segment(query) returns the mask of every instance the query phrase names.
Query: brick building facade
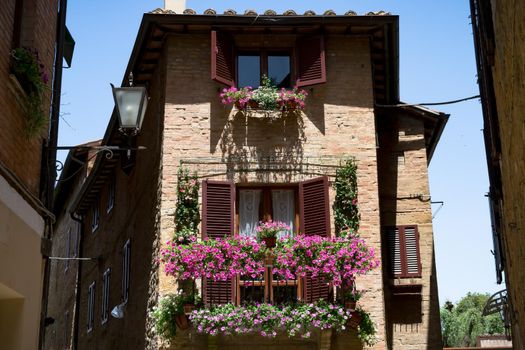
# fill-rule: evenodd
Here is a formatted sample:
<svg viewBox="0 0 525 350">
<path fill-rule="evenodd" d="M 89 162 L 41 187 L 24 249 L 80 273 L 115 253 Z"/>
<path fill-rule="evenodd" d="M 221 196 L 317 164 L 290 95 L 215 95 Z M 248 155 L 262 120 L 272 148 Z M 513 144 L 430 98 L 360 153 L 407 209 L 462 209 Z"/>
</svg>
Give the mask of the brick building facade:
<svg viewBox="0 0 525 350">
<path fill-rule="evenodd" d="M 296 15 L 292 10 L 281 16 L 274 13 L 237 15 L 232 12 L 217 16 L 211 9 L 201 16 L 188 9 L 183 16 L 168 11 L 158 10 L 144 16 L 126 74 L 133 72 L 136 84 L 147 85 L 150 99 L 141 132 L 132 142 L 147 149 L 116 154 L 110 159 L 100 156 L 71 206 L 72 212 L 83 217 L 81 256 L 93 258 L 93 262 L 81 262 L 79 293 L 78 349 L 117 347 L 161 348 L 149 313 L 160 297 L 177 289 L 176 281 L 164 274 L 157 261 L 159 249 L 174 234 L 178 168 L 183 166 L 197 172 L 208 192 L 201 192 L 200 205 L 210 210 L 210 187 L 219 183 L 238 193 L 257 185 L 271 190 L 277 186 L 287 186 L 300 203 L 297 191 L 304 191 L 307 183 L 319 182 L 328 187 L 328 197 L 318 197 L 328 209 L 323 227 L 333 227 L 325 235 L 334 235 L 332 203 L 335 194 L 331 186 L 337 168 L 345 159 L 354 158 L 358 166 L 357 177 L 361 218 L 360 234 L 376 251 L 382 266 L 357 280 L 358 287 L 368 291 L 360 303 L 370 314 L 377 327 L 379 340 L 374 349 L 440 349 L 441 345 L 437 289 L 427 168 L 447 119 L 444 114 L 421 108 L 400 106 L 398 91 L 398 17 L 381 12 L 358 16 L 351 11 L 341 17 L 332 13 Z M 227 81 L 240 79 L 229 64 L 221 66 L 221 59 L 233 61 L 244 50 L 266 58 L 264 52 L 276 51 L 287 57 L 291 76 L 297 78 L 309 92 L 306 110 L 294 113 L 274 112 L 273 119 L 259 111 L 244 112 L 221 104 L 218 94 Z M 311 348 L 327 342 L 318 337 L 303 341 L 281 338 L 266 340 L 250 337 L 216 339 L 215 346 L 222 348 L 240 347 L 265 348 Z M 408 242 L 410 233 L 414 247 L 402 246 L 403 256 L 413 254 L 414 267 L 402 267 L 390 259 L 389 237 L 401 237 Z M 355 333 L 351 331 L 332 336 L 327 345 L 333 349 L 362 348 Z M 172 344 L 173 348 L 206 348 L 207 338 L 182 334 Z M 127 142 L 118 132 L 114 114 L 102 143 L 121 146 Z M 312 49 L 304 50 L 300 43 L 305 41 L 314 46 L 314 62 L 321 66 L 308 76 L 299 62 L 305 62 Z M 297 232 L 303 232 L 301 225 L 312 218 L 304 213 L 305 204 L 301 201 Z M 107 317 L 114 307 L 124 312 L 121 318 Z M 240 208 L 241 198 L 231 195 L 231 208 Z M 206 225 L 200 225 L 203 231 L 212 224 L 208 216 L 202 215 Z M 231 48 L 232 56 L 222 55 Z M 238 226 L 238 219 L 227 225 Z M 108 209 L 112 197 L 114 208 Z"/>
<path fill-rule="evenodd" d="M 525 5 L 521 2 L 480 0 L 471 0 L 472 19 L 480 90 L 484 121 L 484 134 L 490 185 L 489 194 L 493 233 L 496 274 L 498 283 L 505 281 L 507 296 L 503 305 L 507 304 L 508 308 L 504 312 L 507 323 L 512 325 L 513 347 L 517 349 L 525 349 L 525 294 L 521 285 L 525 280 L 525 271 L 522 267 L 524 260 L 525 239 L 522 233 L 525 222 L 525 216 L 521 208 L 525 200 L 525 188 L 523 162 L 525 156 L 523 146 L 525 138 L 525 128 L 521 111 L 524 106 L 523 94 L 525 90 L 522 78 L 525 74 L 525 46 L 521 39 L 525 33 L 523 24 Z"/>
<path fill-rule="evenodd" d="M 11 50 L 23 47 L 37 51 L 45 74 L 49 77 L 53 76 L 58 0 L 4 0 L 0 5 L 0 168 L 0 331 L 1 347 L 7 349 L 36 349 L 39 341 L 39 326 L 41 311 L 43 272 L 44 263 L 41 251 L 41 240 L 44 234 L 46 220 L 52 220 L 53 215 L 44 206 L 40 200 L 42 157 L 42 146 L 47 137 L 44 127 L 37 135 L 28 136 L 28 128 L 26 108 L 29 98 L 20 81 L 13 72 L 14 58 Z M 50 105 L 51 90 L 49 82 L 43 96 L 40 108 L 47 118 Z"/>
</svg>

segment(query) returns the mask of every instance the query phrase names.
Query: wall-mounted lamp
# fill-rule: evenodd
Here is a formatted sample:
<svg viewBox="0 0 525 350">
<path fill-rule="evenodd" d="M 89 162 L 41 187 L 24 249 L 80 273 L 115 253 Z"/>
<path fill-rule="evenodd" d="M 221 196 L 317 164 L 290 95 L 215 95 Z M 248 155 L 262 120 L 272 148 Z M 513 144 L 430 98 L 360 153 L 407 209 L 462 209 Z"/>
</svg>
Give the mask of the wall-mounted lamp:
<svg viewBox="0 0 525 350">
<path fill-rule="evenodd" d="M 114 151 L 127 151 L 129 157 L 132 151 L 147 149 L 143 146 L 135 147 L 131 147 L 131 137 L 137 135 L 140 131 L 147 107 L 148 101 L 147 91 L 145 87 L 133 87 L 133 73 L 129 74 L 129 87 L 116 87 L 111 83 L 113 95 L 116 107 L 119 125 L 119 131 L 127 136 L 129 142 L 127 147 L 113 146 L 109 145 L 91 146 L 66 146 L 48 147 L 47 150 L 92 150 L 97 153 L 102 152 L 106 152 L 106 156 L 109 160 L 113 157 Z M 60 170 L 61 163 L 57 161 L 58 165 L 56 169 Z"/>
</svg>

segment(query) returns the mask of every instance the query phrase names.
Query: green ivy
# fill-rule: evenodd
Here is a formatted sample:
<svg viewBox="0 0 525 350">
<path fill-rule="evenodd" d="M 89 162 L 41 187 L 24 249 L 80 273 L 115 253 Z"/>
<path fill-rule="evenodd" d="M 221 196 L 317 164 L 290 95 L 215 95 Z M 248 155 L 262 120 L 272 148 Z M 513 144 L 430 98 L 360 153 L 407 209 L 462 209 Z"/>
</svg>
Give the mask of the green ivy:
<svg viewBox="0 0 525 350">
<path fill-rule="evenodd" d="M 181 232 L 191 230 L 196 234 L 198 225 L 200 221 L 199 205 L 198 200 L 200 185 L 196 173 L 190 174 L 189 169 L 181 166 L 178 171 L 177 180 L 177 200 L 175 216 L 176 232 Z"/>
<path fill-rule="evenodd" d="M 165 339 L 172 339 L 176 334 L 176 322 L 175 320 L 176 316 L 184 313 L 184 305 L 189 304 L 194 305 L 197 307 L 202 307 L 202 301 L 199 296 L 194 293 L 186 294 L 179 290 L 178 294 L 169 294 L 159 300 L 158 306 L 154 307 L 151 314 L 152 317 L 155 322 L 155 329 L 158 334 Z"/>
<path fill-rule="evenodd" d="M 26 48 L 17 48 L 12 51 L 13 62 L 12 60 L 12 72 L 17 78 L 27 95 L 27 100 L 25 105 L 26 115 L 26 131 L 28 136 L 34 136 L 39 134 L 47 123 L 47 119 L 46 114 L 43 110 L 43 103 L 44 95 L 48 78 L 47 74 L 44 70 L 44 66 L 40 61 L 37 51 Z"/>
<path fill-rule="evenodd" d="M 369 314 L 362 309 L 358 309 L 357 311 L 361 316 L 361 321 L 358 327 L 358 337 L 362 342 L 368 346 L 372 346 L 377 343 L 376 330 L 374 323 L 371 319 Z"/>
<path fill-rule="evenodd" d="M 357 179 L 357 166 L 353 159 L 348 159 L 336 172 L 336 176 L 334 184 L 334 187 L 336 194 L 333 206 L 334 214 L 335 228 L 338 235 L 343 236 L 356 236 L 359 228 L 360 216 L 357 198 L 358 198 Z"/>
</svg>

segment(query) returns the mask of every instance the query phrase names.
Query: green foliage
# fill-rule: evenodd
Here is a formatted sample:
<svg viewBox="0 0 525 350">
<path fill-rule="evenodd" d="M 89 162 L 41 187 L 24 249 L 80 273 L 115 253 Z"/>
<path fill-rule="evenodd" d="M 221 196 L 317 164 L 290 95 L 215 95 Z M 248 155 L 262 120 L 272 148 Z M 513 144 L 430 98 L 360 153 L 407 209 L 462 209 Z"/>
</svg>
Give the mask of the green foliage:
<svg viewBox="0 0 525 350">
<path fill-rule="evenodd" d="M 256 102 L 261 109 L 266 110 L 274 110 L 278 108 L 278 102 L 279 94 L 277 88 L 273 82 L 266 76 L 262 76 L 262 85 L 257 89 L 253 91 L 252 99 Z"/>
<path fill-rule="evenodd" d="M 176 231 L 175 238 L 177 239 L 182 236 L 186 239 L 190 237 L 189 231 L 196 235 L 200 218 L 198 198 L 200 185 L 196 173 L 190 174 L 189 170 L 181 166 L 178 171 L 177 180 L 177 202 L 175 215 Z"/>
<path fill-rule="evenodd" d="M 155 322 L 156 333 L 165 339 L 172 339 L 176 334 L 176 322 L 175 320 L 176 316 L 184 313 L 184 305 L 194 305 L 198 307 L 201 306 L 202 302 L 199 296 L 194 293 L 186 294 L 180 291 L 176 294 L 169 294 L 159 300 L 158 306 L 154 307 L 151 314 Z"/>
<path fill-rule="evenodd" d="M 372 346 L 377 343 L 376 330 L 375 326 L 368 313 L 363 310 L 359 308 L 357 311 L 361 316 L 361 321 L 358 327 L 358 337 L 362 342 L 368 346 Z"/>
<path fill-rule="evenodd" d="M 12 51 L 13 62 L 12 60 L 12 71 L 18 80 L 28 97 L 25 105 L 26 113 L 26 131 L 28 136 L 34 136 L 41 132 L 47 121 L 46 115 L 42 108 L 45 89 L 48 81 L 47 75 L 44 71 L 44 65 L 40 62 L 37 50 L 32 50 L 25 48 L 17 48 Z"/>
<path fill-rule="evenodd" d="M 336 232 L 341 236 L 356 236 L 359 228 L 360 215 L 358 206 L 357 171 L 357 166 L 353 159 L 348 159 L 341 168 L 337 169 L 334 187 L 336 194 L 333 206 Z"/>
<path fill-rule="evenodd" d="M 499 314 L 495 314 L 487 316 L 481 316 L 484 306 L 489 298 L 489 294 L 469 293 L 454 306 L 451 302 L 447 302 L 445 307 L 441 308 L 441 319 L 443 340 L 446 347 L 467 347 L 476 345 L 477 337 L 481 335 L 504 334 L 505 330 L 503 321 L 501 319 Z"/>
</svg>

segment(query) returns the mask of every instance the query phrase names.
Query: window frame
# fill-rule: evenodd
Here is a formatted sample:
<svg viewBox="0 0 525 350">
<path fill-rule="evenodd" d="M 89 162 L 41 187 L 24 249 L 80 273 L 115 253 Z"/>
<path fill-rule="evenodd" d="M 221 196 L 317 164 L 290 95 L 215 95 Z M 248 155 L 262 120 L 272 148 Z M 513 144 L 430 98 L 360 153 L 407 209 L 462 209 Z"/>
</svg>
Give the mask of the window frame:
<svg viewBox="0 0 525 350">
<path fill-rule="evenodd" d="M 115 205 L 116 193 L 116 180 L 114 174 L 110 179 L 109 183 L 108 184 L 107 203 L 106 212 L 108 214 L 112 211 Z"/>
<path fill-rule="evenodd" d="M 290 58 L 290 86 L 285 87 L 283 88 L 289 89 L 293 88 L 296 78 L 295 65 L 296 67 L 295 51 L 296 51 L 294 47 L 263 47 L 259 48 L 237 47 L 234 53 L 235 77 L 235 83 L 236 87 L 240 88 L 239 83 L 239 56 L 243 55 L 258 54 L 260 58 L 260 70 L 259 87 L 262 83 L 262 76 L 265 75 L 268 77 L 268 58 L 272 53 L 287 54 Z M 258 86 L 253 86 L 254 90 Z"/>
<path fill-rule="evenodd" d="M 92 221 L 91 225 L 92 233 L 95 233 L 98 229 L 100 225 L 100 201 L 98 196 L 97 196 L 92 207 Z"/>
<path fill-rule="evenodd" d="M 398 279 L 422 278 L 422 270 L 420 246 L 420 238 L 418 225 L 398 225 L 396 226 L 392 226 L 386 227 L 387 240 L 388 244 L 389 264 L 390 264 L 389 273 L 391 278 Z M 414 273 L 410 273 L 408 270 L 407 245 L 406 238 L 406 228 L 410 229 L 414 229 L 415 235 L 416 255 L 418 271 Z M 391 242 L 390 237 L 393 231 L 394 235 L 397 229 L 399 238 L 401 273 L 396 275 L 393 263 Z"/>
<path fill-rule="evenodd" d="M 94 323 L 95 301 L 95 294 L 96 282 L 92 281 L 88 288 L 87 307 L 87 333 L 91 333 L 93 331 L 94 327 Z"/>
<path fill-rule="evenodd" d="M 109 308 L 110 292 L 111 268 L 107 268 L 104 272 L 103 274 L 102 281 L 102 300 L 101 307 L 102 305 L 101 320 L 101 324 L 103 325 L 107 323 L 109 319 Z"/>
<path fill-rule="evenodd" d="M 69 338 L 70 324 L 69 317 L 70 315 L 69 310 L 66 310 L 64 314 L 64 327 L 63 332 L 64 330 L 63 337 L 63 349 L 70 349 Z"/>
<path fill-rule="evenodd" d="M 129 238 L 125 243 L 123 247 L 123 257 L 122 264 L 123 262 L 122 279 L 122 300 L 125 305 L 129 300 L 130 279 L 131 273 L 130 275 L 131 265 L 131 242 Z"/>
<path fill-rule="evenodd" d="M 72 234 L 72 230 L 70 226 L 69 226 L 67 230 L 67 237 L 66 250 L 65 257 L 67 258 L 64 263 L 65 263 L 64 269 L 64 273 L 68 273 L 67 272 L 69 269 L 70 262 L 69 258 L 71 257 L 71 250 Z"/>
</svg>

